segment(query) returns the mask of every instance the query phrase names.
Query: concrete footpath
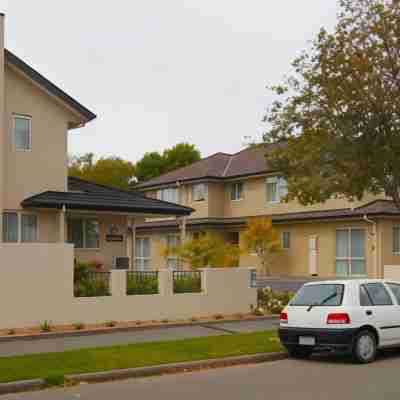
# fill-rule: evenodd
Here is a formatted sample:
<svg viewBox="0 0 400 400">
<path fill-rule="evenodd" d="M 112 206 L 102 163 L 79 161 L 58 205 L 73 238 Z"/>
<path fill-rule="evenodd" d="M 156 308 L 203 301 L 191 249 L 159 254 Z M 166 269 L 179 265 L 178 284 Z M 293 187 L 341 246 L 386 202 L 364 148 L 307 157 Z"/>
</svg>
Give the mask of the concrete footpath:
<svg viewBox="0 0 400 400">
<path fill-rule="evenodd" d="M 277 329 L 279 322 L 277 319 L 264 319 L 266 320 L 209 323 L 201 325 L 174 327 L 164 327 L 146 330 L 118 332 L 103 334 L 97 334 L 88 336 L 84 336 L 57 338 L 51 338 L 0 343 L 0 357 L 16 355 L 41 353 L 60 352 L 74 349 L 100 347 L 159 341 L 170 341 L 191 338 L 233 334 Z"/>
</svg>

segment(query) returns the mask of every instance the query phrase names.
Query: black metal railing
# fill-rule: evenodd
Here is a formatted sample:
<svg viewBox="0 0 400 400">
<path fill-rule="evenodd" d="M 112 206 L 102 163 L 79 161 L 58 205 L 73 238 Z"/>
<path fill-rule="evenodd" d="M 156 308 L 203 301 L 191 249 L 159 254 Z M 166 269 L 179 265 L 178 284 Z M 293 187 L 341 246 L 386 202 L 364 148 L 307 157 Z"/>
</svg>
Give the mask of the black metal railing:
<svg viewBox="0 0 400 400">
<path fill-rule="evenodd" d="M 127 271 L 127 286 L 126 291 L 127 295 L 140 295 L 159 294 L 158 271 Z"/>
<path fill-rule="evenodd" d="M 198 293 L 202 291 L 201 275 L 201 271 L 173 271 L 173 292 L 177 294 L 186 293 Z"/>
<path fill-rule="evenodd" d="M 74 297 L 91 297 L 110 296 L 110 272 L 86 271 L 77 276 L 74 280 Z"/>
</svg>

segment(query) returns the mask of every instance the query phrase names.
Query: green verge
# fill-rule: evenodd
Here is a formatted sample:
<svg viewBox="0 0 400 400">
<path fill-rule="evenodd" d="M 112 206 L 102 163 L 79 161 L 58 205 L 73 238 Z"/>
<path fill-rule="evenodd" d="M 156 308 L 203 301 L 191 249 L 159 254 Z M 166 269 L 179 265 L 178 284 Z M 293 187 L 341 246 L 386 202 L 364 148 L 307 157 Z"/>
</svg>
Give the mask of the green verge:
<svg viewBox="0 0 400 400">
<path fill-rule="evenodd" d="M 5 357 L 0 357 L 0 383 L 22 380 L 40 378 L 57 385 L 65 375 L 72 374 L 95 372 L 157 365 L 162 364 L 209 359 L 281 351 L 282 349 L 275 331 L 268 331 L 246 334 L 240 334 L 226 335 L 171 341 L 144 343 L 110 347 L 73 350 L 60 353 L 50 353 Z"/>
</svg>

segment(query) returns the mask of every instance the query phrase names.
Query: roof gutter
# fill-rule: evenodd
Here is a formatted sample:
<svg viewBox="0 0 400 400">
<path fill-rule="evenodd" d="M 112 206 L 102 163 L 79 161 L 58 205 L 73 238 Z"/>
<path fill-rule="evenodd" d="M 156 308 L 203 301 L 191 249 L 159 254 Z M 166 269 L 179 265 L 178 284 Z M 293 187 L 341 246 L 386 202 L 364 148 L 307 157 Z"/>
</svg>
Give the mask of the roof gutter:
<svg viewBox="0 0 400 400">
<path fill-rule="evenodd" d="M 377 222 L 373 220 L 368 218 L 368 215 L 364 215 L 363 218 L 364 221 L 372 225 L 373 248 L 374 256 L 374 269 L 375 277 L 377 278 L 379 277 L 378 260 L 378 255 L 377 234 Z"/>
</svg>

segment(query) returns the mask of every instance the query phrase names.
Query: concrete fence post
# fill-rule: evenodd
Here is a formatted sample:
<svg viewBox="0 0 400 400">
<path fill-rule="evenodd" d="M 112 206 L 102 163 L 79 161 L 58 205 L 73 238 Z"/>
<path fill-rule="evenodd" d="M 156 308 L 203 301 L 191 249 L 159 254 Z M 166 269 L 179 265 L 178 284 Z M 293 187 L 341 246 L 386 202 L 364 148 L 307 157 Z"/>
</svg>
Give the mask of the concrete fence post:
<svg viewBox="0 0 400 400">
<path fill-rule="evenodd" d="M 111 270 L 111 277 L 110 288 L 111 294 L 113 297 L 117 297 L 126 296 L 127 274 L 126 270 Z"/>
<path fill-rule="evenodd" d="M 163 296 L 172 296 L 173 294 L 173 274 L 171 270 L 167 269 L 159 269 L 158 274 L 159 294 Z"/>
<path fill-rule="evenodd" d="M 207 293 L 209 287 L 208 283 L 208 279 L 211 279 L 211 276 L 212 272 L 210 268 L 204 268 L 200 270 L 201 274 L 201 287 L 202 293 Z"/>
</svg>

